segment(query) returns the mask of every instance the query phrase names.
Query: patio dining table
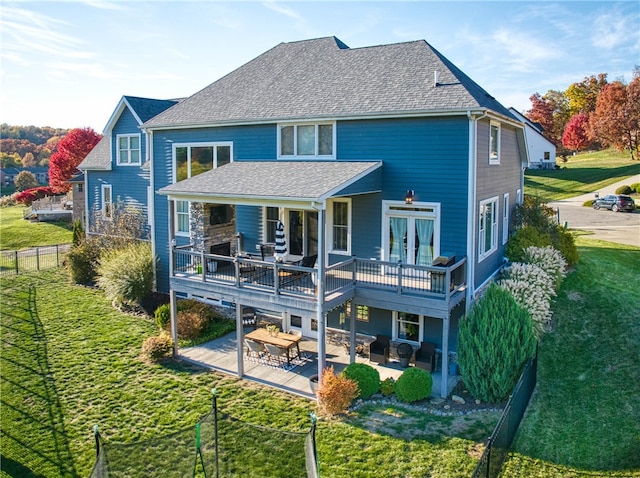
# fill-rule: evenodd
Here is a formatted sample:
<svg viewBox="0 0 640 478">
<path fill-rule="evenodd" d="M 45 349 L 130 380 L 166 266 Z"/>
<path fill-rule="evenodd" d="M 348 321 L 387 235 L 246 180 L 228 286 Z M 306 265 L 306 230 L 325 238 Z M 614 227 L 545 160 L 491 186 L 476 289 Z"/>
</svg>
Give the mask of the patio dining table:
<svg viewBox="0 0 640 478">
<path fill-rule="evenodd" d="M 245 338 L 261 343 L 267 343 L 282 348 L 286 350 L 287 364 L 290 365 L 290 352 L 291 348 L 295 347 L 297 351 L 298 357 L 300 357 L 300 352 L 299 343 L 302 339 L 301 336 L 285 333 L 284 332 L 272 333 L 265 328 L 257 328 L 257 329 L 245 335 Z"/>
</svg>

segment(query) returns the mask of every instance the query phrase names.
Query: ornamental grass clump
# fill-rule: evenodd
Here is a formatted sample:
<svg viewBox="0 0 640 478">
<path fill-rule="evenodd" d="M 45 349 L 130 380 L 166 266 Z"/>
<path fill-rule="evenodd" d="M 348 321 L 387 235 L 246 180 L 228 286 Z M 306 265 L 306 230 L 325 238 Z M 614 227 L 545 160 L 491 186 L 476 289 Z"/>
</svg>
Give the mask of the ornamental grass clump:
<svg viewBox="0 0 640 478">
<path fill-rule="evenodd" d="M 395 383 L 394 391 L 399 400 L 403 402 L 410 403 L 427 398 L 431 395 L 433 380 L 430 374 L 426 371 L 419 368 L 413 367 L 405 370 Z"/>
<path fill-rule="evenodd" d="M 170 356 L 172 354 L 173 342 L 169 334 L 162 332 L 158 335 L 149 337 L 143 342 L 141 353 L 144 359 L 154 362 Z"/>
<path fill-rule="evenodd" d="M 353 380 L 348 378 L 343 374 L 336 375 L 332 366 L 325 369 L 322 374 L 321 385 L 318 391 L 318 400 L 321 410 L 328 415 L 333 416 L 344 412 L 358 395 L 359 391 L 358 384 Z"/>
<path fill-rule="evenodd" d="M 557 249 L 550 247 L 529 247 L 525 249 L 524 262 L 536 265 L 542 269 L 548 274 L 552 281 L 556 290 L 559 288 L 566 274 L 567 263 L 561 253 Z"/>
<path fill-rule="evenodd" d="M 121 249 L 105 251 L 101 256 L 96 271 L 98 276 L 97 281 L 98 286 L 104 290 L 106 297 L 118 305 L 127 304 L 137 304 L 152 291 L 155 262 L 151 250 L 150 244 L 145 242 L 132 243 Z"/>
<path fill-rule="evenodd" d="M 457 359 L 465 385 L 474 397 L 488 403 L 500 402 L 506 399 L 515 385 L 526 361 L 535 355 L 536 340 L 529 312 L 518 304 L 510 292 L 493 283 L 488 286 L 483 297 L 474 303 L 470 312 L 460 323 L 459 330 Z"/>
<path fill-rule="evenodd" d="M 348 378 L 353 380 L 359 385 L 359 398 L 368 398 L 380 389 L 380 376 L 378 371 L 373 367 L 367 364 L 361 363 L 353 363 L 348 365 L 342 373 Z"/>
<path fill-rule="evenodd" d="M 526 309 L 530 314 L 533 321 L 534 330 L 538 339 L 549 327 L 552 318 L 551 301 L 556 294 L 549 276 L 543 269 L 534 264 L 514 263 L 502 271 L 502 278 L 496 283 L 502 288 L 510 292 L 518 304 Z"/>
</svg>

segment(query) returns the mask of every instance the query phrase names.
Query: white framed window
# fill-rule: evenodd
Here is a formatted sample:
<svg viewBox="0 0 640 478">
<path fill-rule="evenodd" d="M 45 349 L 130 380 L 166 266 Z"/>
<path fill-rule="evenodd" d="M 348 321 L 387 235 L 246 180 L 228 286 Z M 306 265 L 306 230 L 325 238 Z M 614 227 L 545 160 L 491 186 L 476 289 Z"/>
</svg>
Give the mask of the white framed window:
<svg viewBox="0 0 640 478">
<path fill-rule="evenodd" d="M 231 162 L 233 156 L 231 142 L 219 142 L 217 143 L 188 143 L 182 144 L 178 143 L 173 145 L 173 181 L 176 182 L 189 178 Z"/>
<path fill-rule="evenodd" d="M 498 233 L 498 196 L 481 202 L 479 208 L 479 229 L 478 238 L 479 262 L 492 253 L 497 250 L 498 241 L 497 237 Z"/>
<path fill-rule="evenodd" d="M 383 260 L 408 264 L 426 266 L 432 265 L 434 258 L 440 255 L 440 203 L 423 203 L 415 202 L 409 206 L 403 201 L 383 201 L 382 237 L 383 247 Z"/>
<path fill-rule="evenodd" d="M 349 255 L 351 254 L 351 199 L 334 199 L 328 202 L 327 214 L 329 227 L 328 232 L 329 236 L 328 240 L 330 253 Z"/>
<path fill-rule="evenodd" d="M 418 345 L 423 334 L 423 316 L 404 312 L 393 311 L 393 322 L 392 333 L 394 341 L 400 341 L 412 343 Z"/>
<path fill-rule="evenodd" d="M 315 158 L 324 159 L 335 159 L 335 140 L 336 132 L 335 123 L 329 123 L 282 124 L 278 125 L 278 158 L 298 158 L 311 159 Z"/>
<path fill-rule="evenodd" d="M 510 212 L 509 203 L 509 193 L 505 193 L 503 196 L 502 224 L 502 244 L 506 244 L 508 240 L 509 236 L 509 210 Z"/>
<path fill-rule="evenodd" d="M 189 236 L 189 215 L 190 205 L 189 201 L 179 200 L 175 202 L 175 221 L 176 235 Z"/>
<path fill-rule="evenodd" d="M 369 310 L 369 306 L 358 304 L 356 307 L 356 315 L 355 320 L 363 322 L 369 322 L 370 314 Z M 351 313 L 351 309 L 353 305 L 351 300 L 346 302 L 344 306 L 344 311 L 340 315 L 340 324 L 345 323 L 346 320 L 350 319 Z"/>
<path fill-rule="evenodd" d="M 279 208 L 277 207 L 265 206 L 263 212 L 263 216 L 264 220 L 263 229 L 264 232 L 263 237 L 263 242 L 267 244 L 274 244 L 275 242 L 276 226 L 279 219 Z"/>
<path fill-rule="evenodd" d="M 103 184 L 101 187 L 101 212 L 103 218 L 111 219 L 113 216 L 113 205 L 112 186 L 109 184 Z"/>
<path fill-rule="evenodd" d="M 500 124 L 491 120 L 489 130 L 489 164 L 500 164 Z"/>
<path fill-rule="evenodd" d="M 128 135 L 116 135 L 117 149 L 117 165 L 140 165 L 141 163 L 140 134 L 132 134 Z"/>
</svg>

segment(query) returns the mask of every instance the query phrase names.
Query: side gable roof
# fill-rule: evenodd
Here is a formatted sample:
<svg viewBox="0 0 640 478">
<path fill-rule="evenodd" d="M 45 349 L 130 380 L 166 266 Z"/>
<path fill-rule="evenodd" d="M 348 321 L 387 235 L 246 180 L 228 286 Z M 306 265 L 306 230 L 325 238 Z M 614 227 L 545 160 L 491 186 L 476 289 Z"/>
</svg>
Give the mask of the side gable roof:
<svg viewBox="0 0 640 478">
<path fill-rule="evenodd" d="M 85 171 L 86 170 L 100 170 L 109 171 L 112 169 L 110 149 L 111 141 L 111 135 L 105 135 L 93 148 L 87 155 L 79 165 L 78 169 Z"/>
<path fill-rule="evenodd" d="M 144 128 L 166 128 L 233 123 L 330 118 L 420 114 L 471 110 L 490 110 L 513 120 L 513 116 L 509 111 L 424 40 L 403 43 L 351 49 L 335 37 L 280 44 L 145 123 Z"/>
</svg>

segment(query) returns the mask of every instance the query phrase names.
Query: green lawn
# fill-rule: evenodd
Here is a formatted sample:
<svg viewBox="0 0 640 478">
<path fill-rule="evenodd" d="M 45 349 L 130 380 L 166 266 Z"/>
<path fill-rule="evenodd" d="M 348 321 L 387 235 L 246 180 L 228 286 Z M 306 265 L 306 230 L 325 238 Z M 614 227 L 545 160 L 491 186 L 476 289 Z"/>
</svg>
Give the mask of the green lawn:
<svg viewBox="0 0 640 478">
<path fill-rule="evenodd" d="M 99 290 L 71 285 L 62 270 L 0 279 L 2 315 L 1 392 L 2 402 L 0 447 L 3 476 L 20 477 L 71 477 L 88 476 L 94 461 L 93 425 L 98 424 L 107 442 L 134 443 L 189 429 L 210 409 L 212 387 L 218 389 L 221 411 L 254 424 L 292 431 L 308 431 L 310 424 L 309 413 L 315 410 L 315 402 L 173 361 L 160 365 L 146 365 L 139 357 L 141 343 L 147 336 L 157 333 L 153 323 L 145 319 L 121 314 L 113 309 Z M 382 405 L 360 409 L 345 420 L 319 420 L 317 438 L 322 477 L 401 477 L 429 475 L 435 477 L 469 476 L 474 468 L 484 439 L 495 425 L 497 414 L 457 418 L 430 416 L 415 417 L 415 411 Z M 261 452 L 283 457 L 286 451 L 276 452 L 268 444 L 268 433 L 248 441 L 246 433 L 238 429 L 224 444 L 240 443 L 246 459 L 240 473 L 246 476 L 265 476 L 265 462 L 254 458 Z M 387 416 L 390 422 L 405 422 L 404 427 L 372 431 L 381 416 Z M 31 313 L 27 305 L 28 285 L 35 284 L 37 313 Z M 146 447 L 154 451 L 162 447 L 155 442 Z M 131 456 L 135 463 L 134 447 Z"/>
<path fill-rule="evenodd" d="M 625 154 L 616 152 L 612 149 L 595 153 L 584 153 L 571 157 L 567 163 L 559 163 L 563 169 L 553 170 L 527 170 L 525 174 L 525 193 L 539 197 L 546 201 L 552 201 L 564 199 L 594 192 L 608 185 L 622 180 L 630 176 L 640 173 L 640 162 L 629 160 Z"/>
<path fill-rule="evenodd" d="M 11 206 L 13 207 L 0 208 L 0 250 L 18 250 L 30 247 L 72 243 L 72 228 L 70 223 L 58 222 L 44 223 L 46 222 L 31 222 L 23 219 L 23 206 Z"/>
<path fill-rule="evenodd" d="M 574 272 L 567 277 L 560 291 L 554 307 L 554 332 L 545 336 L 540 346 L 538 387 L 515 441 L 514 450 L 506 468 L 505 477 L 526 477 L 609 476 L 640 477 L 640 338 L 640 294 L 637 287 L 640 274 L 640 249 L 580 237 L 578 243 L 581 258 Z"/>
</svg>

